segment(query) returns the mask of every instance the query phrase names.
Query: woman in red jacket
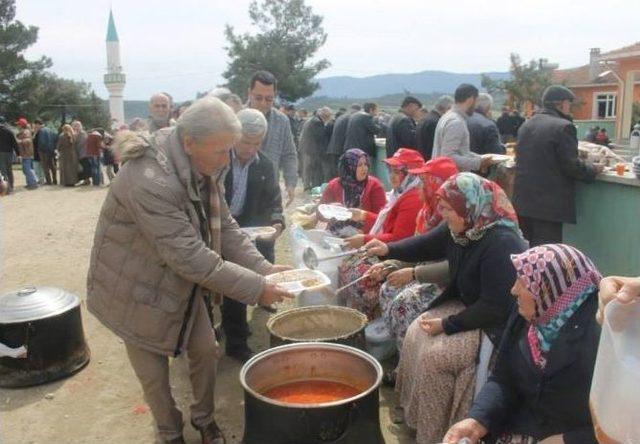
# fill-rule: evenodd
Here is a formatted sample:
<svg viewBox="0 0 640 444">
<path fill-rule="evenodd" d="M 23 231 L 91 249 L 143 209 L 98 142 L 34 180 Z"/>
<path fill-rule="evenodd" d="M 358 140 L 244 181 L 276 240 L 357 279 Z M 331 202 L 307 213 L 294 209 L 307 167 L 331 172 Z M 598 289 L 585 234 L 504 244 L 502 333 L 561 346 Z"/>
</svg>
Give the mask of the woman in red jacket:
<svg viewBox="0 0 640 444">
<path fill-rule="evenodd" d="M 386 205 L 386 195 L 382 184 L 378 178 L 369 175 L 370 165 L 369 156 L 363 151 L 357 148 L 353 148 L 346 151 L 340 158 L 338 168 L 339 176 L 330 181 L 324 191 L 320 203 L 325 204 L 337 203 L 352 209 L 352 214 L 361 215 L 360 211 L 376 214 Z M 346 235 L 353 234 L 356 230 L 366 233 L 371 229 L 375 220 L 364 220 L 357 216 L 358 220 L 340 221 L 330 221 L 328 228 L 335 235 Z"/>
<path fill-rule="evenodd" d="M 416 222 L 418 213 L 423 206 L 420 197 L 421 179 L 416 175 L 410 174 L 408 169 L 421 167 L 425 161 L 418 151 L 401 147 L 392 157 L 384 160 L 388 164 L 390 180 L 393 188 L 389 201 L 378 215 L 368 212 L 362 212 L 358 218 L 366 224 L 373 224 L 368 234 L 359 234 L 346 239 L 345 242 L 349 248 L 359 248 L 371 239 L 378 239 L 384 242 L 391 242 L 414 235 L 416 230 Z M 379 284 L 366 280 L 361 281 L 361 285 L 352 286 L 343 293 L 346 299 L 347 306 L 357 309 L 373 320 L 378 303 L 378 296 Z M 363 275 L 378 260 L 366 257 L 355 256 L 345 260 L 339 269 L 339 277 L 340 285 L 345 285 Z"/>
</svg>

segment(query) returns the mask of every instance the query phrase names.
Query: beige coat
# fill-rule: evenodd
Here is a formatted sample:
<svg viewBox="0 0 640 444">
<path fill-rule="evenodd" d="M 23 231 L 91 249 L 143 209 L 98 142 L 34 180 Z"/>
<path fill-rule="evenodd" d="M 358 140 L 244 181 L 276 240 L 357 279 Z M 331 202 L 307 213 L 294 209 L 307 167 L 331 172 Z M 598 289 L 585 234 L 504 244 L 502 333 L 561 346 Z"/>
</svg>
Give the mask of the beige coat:
<svg viewBox="0 0 640 444">
<path fill-rule="evenodd" d="M 209 228 L 204 211 L 208 201 L 199 191 L 202 177 L 194 172 L 173 128 L 168 128 L 146 138 L 132 135 L 120 145 L 123 166 L 110 188 L 102 208 L 95 234 L 88 276 L 87 308 L 105 325 L 125 340 L 150 351 L 167 355 L 178 354 L 188 339 L 193 321 L 190 315 L 193 297 L 201 297 L 202 289 L 216 291 L 247 304 L 256 304 L 264 286 L 264 275 L 272 268 L 232 219 L 223 198 L 221 204 L 222 257 L 208 247 Z"/>
</svg>

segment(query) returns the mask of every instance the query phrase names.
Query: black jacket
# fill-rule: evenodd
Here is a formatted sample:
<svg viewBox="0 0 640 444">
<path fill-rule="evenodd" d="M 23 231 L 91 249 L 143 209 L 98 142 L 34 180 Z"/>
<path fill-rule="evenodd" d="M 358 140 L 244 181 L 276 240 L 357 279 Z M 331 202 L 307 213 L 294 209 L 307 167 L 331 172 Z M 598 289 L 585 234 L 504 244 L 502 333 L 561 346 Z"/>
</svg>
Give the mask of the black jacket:
<svg viewBox="0 0 640 444">
<path fill-rule="evenodd" d="M 478 154 L 505 154 L 505 148 L 500 142 L 500 138 L 497 126 L 495 122 L 479 112 L 475 112 L 468 120 L 467 124 L 470 135 L 470 147 L 472 151 Z"/>
<path fill-rule="evenodd" d="M 0 152 L 10 153 L 13 152 L 18 156 L 19 155 L 19 151 L 16 137 L 12 130 L 4 124 L 0 124 Z"/>
<path fill-rule="evenodd" d="M 596 174 L 595 168 L 578 158 L 576 130 L 570 118 L 553 109 L 544 109 L 523 124 L 518 133 L 516 168 L 513 197 L 513 203 L 518 215 L 548 221 L 570 223 L 576 223 L 575 192 L 575 180 L 594 181 Z"/>
<path fill-rule="evenodd" d="M 429 112 L 426 118 L 422 120 L 417 124 L 416 131 L 416 137 L 417 149 L 427 161 L 431 159 L 432 155 L 435 131 L 439 120 L 441 116 L 437 111 L 433 110 Z"/>
<path fill-rule="evenodd" d="M 333 128 L 327 149 L 327 154 L 330 154 L 338 156 L 342 155 L 345 150 L 344 146 L 346 137 L 346 134 L 350 116 L 350 114 L 346 113 L 337 118 L 334 123 Z"/>
<path fill-rule="evenodd" d="M 363 111 L 359 111 L 351 115 L 348 122 L 344 147 L 345 151 L 352 148 L 360 148 L 372 157 L 376 155 L 375 136 L 382 130 L 374 123 L 372 115 Z"/>
<path fill-rule="evenodd" d="M 416 142 L 416 124 L 413 119 L 401 111 L 393 116 L 390 122 L 389 127 L 386 133 L 386 149 L 387 157 L 391 157 L 400 148 L 410 148 L 415 149 L 417 145 Z"/>
<path fill-rule="evenodd" d="M 317 116 L 313 116 L 305 122 L 300 135 L 299 146 L 301 153 L 318 159 L 325 154 L 329 140 L 324 122 Z"/>
<path fill-rule="evenodd" d="M 247 188 L 244 206 L 241 214 L 234 217 L 240 227 L 263 226 L 269 226 L 278 223 L 284 223 L 283 209 L 280 188 L 276 180 L 272 162 L 262 152 L 258 152 L 259 159 L 248 167 Z M 230 168 L 225 178 L 225 197 L 227 204 L 231 204 L 233 193 L 233 169 Z"/>
<path fill-rule="evenodd" d="M 512 315 L 502 340 L 494 372 L 476 398 L 468 415 L 483 424 L 495 437 L 505 432 L 525 434 L 540 440 L 561 433 L 566 444 L 597 444 L 588 405 L 590 389 L 601 329 L 594 318 L 599 304 L 595 291 L 563 327 L 547 357 L 546 368 L 542 371 L 533 363 L 527 339 L 528 325 L 516 312 Z"/>
<path fill-rule="evenodd" d="M 513 120 L 509 113 L 502 113 L 500 117 L 497 120 L 497 126 L 500 134 L 504 136 L 510 135 L 516 138 L 517 132 L 516 124 Z"/>
<path fill-rule="evenodd" d="M 449 263 L 450 285 L 435 302 L 433 306 L 452 298 L 459 298 L 467 308 L 460 313 L 448 317 L 443 323 L 445 333 L 449 335 L 464 331 L 482 329 L 496 345 L 499 340 L 514 303 L 510 290 L 515 280 L 516 274 L 510 258 L 511 254 L 522 253 L 527 247 L 526 242 L 511 229 L 504 227 L 495 227 L 488 230 L 480 240 L 471 242 L 466 246 L 461 246 L 453 241 L 447 225 L 443 223 L 438 227 L 423 235 L 413 237 L 389 244 L 389 258 L 412 262 L 430 261 L 447 259 Z"/>
</svg>

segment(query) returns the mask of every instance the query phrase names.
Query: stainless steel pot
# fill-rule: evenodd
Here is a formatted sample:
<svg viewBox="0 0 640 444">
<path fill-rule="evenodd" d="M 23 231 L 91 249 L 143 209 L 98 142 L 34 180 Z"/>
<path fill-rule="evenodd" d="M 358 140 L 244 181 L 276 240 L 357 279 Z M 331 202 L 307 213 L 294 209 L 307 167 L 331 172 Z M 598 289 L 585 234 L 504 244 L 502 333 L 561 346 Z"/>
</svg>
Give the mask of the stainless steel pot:
<svg viewBox="0 0 640 444">
<path fill-rule="evenodd" d="M 29 287 L 0 296 L 0 387 L 20 387 L 36 385 L 62 378 L 81 370 L 89 361 L 89 350 L 85 342 L 80 311 L 80 301 L 78 297 L 59 288 L 47 287 Z"/>
<path fill-rule="evenodd" d="M 273 348 L 256 355 L 243 366 L 240 375 L 240 380 L 245 392 L 245 421 L 244 444 L 315 444 L 332 443 L 336 444 L 385 443 L 380 430 L 378 389 L 382 378 L 382 368 L 375 358 L 358 349 L 340 344 L 322 343 L 296 343 Z M 327 380 L 344 383 L 360 390 L 359 394 L 351 398 L 329 403 L 315 404 L 295 404 L 277 401 L 264 396 L 265 391 L 278 385 L 305 380 Z"/>
</svg>

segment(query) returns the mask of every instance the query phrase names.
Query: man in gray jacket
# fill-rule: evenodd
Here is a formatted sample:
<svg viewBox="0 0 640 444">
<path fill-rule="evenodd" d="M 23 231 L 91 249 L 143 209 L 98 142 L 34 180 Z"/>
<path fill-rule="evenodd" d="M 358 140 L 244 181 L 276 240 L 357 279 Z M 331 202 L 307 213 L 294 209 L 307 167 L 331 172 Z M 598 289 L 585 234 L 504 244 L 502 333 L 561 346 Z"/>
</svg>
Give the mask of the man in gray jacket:
<svg viewBox="0 0 640 444">
<path fill-rule="evenodd" d="M 265 260 L 231 216 L 223 195 L 222 181 L 229 161 L 229 151 L 239 138 L 240 125 L 233 111 L 218 99 L 207 97 L 194 102 L 180 117 L 176 127 L 163 129 L 152 135 L 128 134 L 119 142 L 123 166 L 110 188 L 102 208 L 96 230 L 88 274 L 87 293 L 87 308 L 107 327 L 124 340 L 128 355 L 156 422 L 161 439 L 167 443 L 181 444 L 183 422 L 170 391 L 168 357 L 187 353 L 194 401 L 191 407 L 191 423 L 201 434 L 203 444 L 223 444 L 225 440 L 213 418 L 215 370 L 219 353 L 207 306 L 212 291 L 248 304 L 270 305 L 292 295 L 265 281 L 264 275 L 285 269 Z"/>
<path fill-rule="evenodd" d="M 468 84 L 461 84 L 455 91 L 454 99 L 455 103 L 452 109 L 442 116 L 437 125 L 434 138 L 432 158 L 443 157 L 450 157 L 456 164 L 460 171 L 485 172 L 494 162 L 491 155 L 479 155 L 472 151 L 470 145 L 470 135 L 467 125 L 467 121 L 474 111 L 479 92 L 475 86 Z"/>
<path fill-rule="evenodd" d="M 290 205 L 293 200 L 298 178 L 298 164 L 297 153 L 291 126 L 288 117 L 273 106 L 277 93 L 277 80 L 269 71 L 258 71 L 253 75 L 248 92 L 249 102 L 249 107 L 261 111 L 265 116 L 268 122 L 268 131 L 260 149 L 273 163 L 276 176 L 279 182 L 280 169 L 282 169 L 287 193 L 287 199 L 286 206 Z"/>
</svg>

